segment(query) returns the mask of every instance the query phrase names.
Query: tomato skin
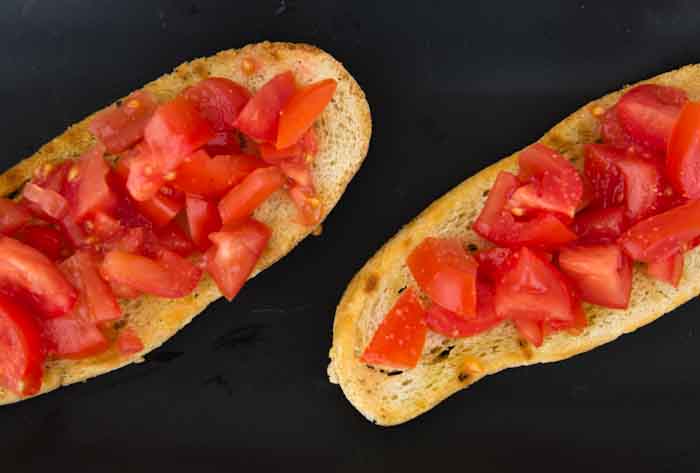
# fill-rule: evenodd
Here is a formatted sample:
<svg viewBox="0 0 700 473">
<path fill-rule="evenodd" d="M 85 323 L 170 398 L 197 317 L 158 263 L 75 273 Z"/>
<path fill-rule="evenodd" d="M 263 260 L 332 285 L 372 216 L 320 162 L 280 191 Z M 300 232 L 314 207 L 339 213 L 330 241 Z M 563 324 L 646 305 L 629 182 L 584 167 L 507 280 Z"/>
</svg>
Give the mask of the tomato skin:
<svg viewBox="0 0 700 473">
<path fill-rule="evenodd" d="M 332 79 L 326 79 L 301 88 L 295 92 L 280 111 L 279 124 L 275 146 L 278 149 L 286 148 L 298 142 L 304 133 L 309 129 L 331 100 L 338 83 Z"/>
<path fill-rule="evenodd" d="M 249 219 L 234 226 L 224 226 L 220 231 L 209 234 L 209 238 L 213 244 L 205 254 L 206 268 L 209 273 L 216 283 L 223 296 L 230 301 L 234 298 L 248 279 L 263 252 L 266 248 L 271 236 L 271 230 L 264 224 L 253 219 Z"/>
<path fill-rule="evenodd" d="M 301 225 L 312 226 L 319 224 L 323 213 L 323 204 L 312 187 L 306 187 L 298 184 L 294 184 L 288 188 L 288 193 L 294 204 L 297 210 L 297 220 Z"/>
<path fill-rule="evenodd" d="M 19 395 L 29 396 L 38 393 L 41 387 L 45 354 L 44 343 L 41 335 L 40 328 L 33 315 L 6 295 L 0 294 L 0 386 L 5 388 Z"/>
<path fill-rule="evenodd" d="M 69 258 L 62 262 L 59 267 L 66 277 L 79 292 L 79 299 L 78 304 L 84 304 L 87 317 L 93 323 L 111 322 L 120 319 L 122 315 L 121 310 L 109 286 L 100 276 L 97 258 L 85 250 L 79 250 Z"/>
<path fill-rule="evenodd" d="M 258 141 L 274 143 L 277 137 L 280 112 L 295 92 L 296 87 L 294 77 L 290 70 L 279 74 L 268 81 L 248 102 L 235 121 L 234 126 L 246 135 Z"/>
<path fill-rule="evenodd" d="M 64 255 L 65 243 L 61 233 L 54 226 L 46 225 L 33 224 L 23 227 L 14 237 L 21 242 L 36 249 L 53 261 L 59 260 Z"/>
<path fill-rule="evenodd" d="M 145 247 L 145 251 L 155 254 L 158 248 L 163 248 L 176 253 L 181 256 L 186 257 L 192 255 L 196 249 L 194 244 L 190 237 L 186 234 L 185 230 L 177 222 L 173 221 L 166 226 L 154 229 L 152 233 L 147 233 L 146 238 Z"/>
<path fill-rule="evenodd" d="M 221 219 L 224 224 L 231 224 L 249 217 L 257 207 L 261 204 L 273 193 L 282 187 L 285 181 L 283 173 L 277 167 L 267 167 L 258 169 L 254 171 L 243 179 L 240 183 L 229 191 L 219 202 L 218 207 L 220 213 Z"/>
<path fill-rule="evenodd" d="M 632 285 L 632 263 L 616 244 L 608 244 L 606 245 L 572 246 L 561 250 L 559 256 L 559 266 L 564 273 L 569 276 L 572 283 L 583 300 L 601 306 L 619 309 L 626 309 L 629 303 Z"/>
<path fill-rule="evenodd" d="M 470 336 L 483 332 L 501 323 L 502 319 L 497 316 L 493 304 L 494 289 L 491 284 L 485 283 L 477 281 L 477 314 L 475 318 L 471 319 L 466 319 L 435 304 L 431 305 L 427 310 L 425 316 L 425 321 L 429 328 L 435 332 L 451 338 L 458 338 Z"/>
<path fill-rule="evenodd" d="M 652 278 L 668 283 L 674 287 L 678 287 L 683 274 L 684 266 L 684 253 L 678 253 L 661 260 L 647 264 L 646 271 L 647 275 Z"/>
<path fill-rule="evenodd" d="M 623 177 L 614 162 L 616 157 L 624 156 L 624 152 L 616 148 L 607 145 L 591 144 L 586 144 L 584 147 L 584 172 L 588 180 L 591 184 L 593 195 L 591 206 L 605 208 L 618 206 L 624 204 L 624 194 L 625 190 Z"/>
<path fill-rule="evenodd" d="M 70 311 L 77 300 L 77 294 L 55 265 L 43 254 L 31 247 L 8 237 L 0 237 L 0 280 L 23 289 L 30 293 L 40 309 L 39 314 L 44 318 L 51 318 L 60 316 Z"/>
<path fill-rule="evenodd" d="M 666 171 L 669 179 L 676 192 L 685 197 L 691 199 L 700 198 L 700 102 L 686 102 L 673 129 L 669 143 L 666 162 Z"/>
<path fill-rule="evenodd" d="M 625 194 L 625 202 L 628 218 L 634 221 L 645 217 L 652 213 L 658 201 L 661 191 L 661 176 L 658 170 L 657 165 L 650 161 L 627 155 L 622 157 L 615 162 L 616 167 L 620 170 L 624 180 Z"/>
<path fill-rule="evenodd" d="M 616 241 L 628 227 L 628 223 L 625 214 L 625 208 L 621 207 L 616 207 L 592 209 L 586 210 L 576 215 L 573 225 L 573 229 L 579 237 L 578 243 L 611 243 Z"/>
<path fill-rule="evenodd" d="M 10 235 L 22 227 L 29 222 L 31 218 L 31 214 L 26 208 L 7 198 L 0 198 L 0 233 L 6 235 Z"/>
<path fill-rule="evenodd" d="M 619 243 L 623 250 L 634 260 L 648 263 L 652 263 L 682 252 L 688 244 L 700 236 L 700 200 L 694 200 L 683 205 L 645 219 L 628 229 L 619 239 Z"/>
<path fill-rule="evenodd" d="M 425 312 L 417 296 L 411 287 L 403 291 L 393 306 L 379 325 L 370 342 L 359 359 L 364 363 L 383 366 L 398 369 L 409 369 L 416 366 L 422 353 L 427 333 L 427 326 L 425 320 Z"/>
<path fill-rule="evenodd" d="M 144 349 L 143 342 L 134 329 L 130 327 L 127 327 L 120 330 L 116 342 L 118 351 L 123 355 L 129 355 L 140 352 Z"/>
<path fill-rule="evenodd" d="M 459 240 L 453 239 L 427 237 L 411 253 L 407 259 L 408 266 L 414 278 L 422 290 L 430 297 L 433 302 L 465 319 L 471 319 L 476 317 L 476 303 L 477 299 L 476 286 L 477 264 L 473 257 L 467 254 Z"/>
<path fill-rule="evenodd" d="M 635 144 L 631 137 L 622 126 L 617 115 L 617 107 L 614 106 L 607 109 L 600 119 L 601 132 L 601 136 L 604 143 L 611 145 L 617 148 L 626 149 L 632 146 Z"/>
<path fill-rule="evenodd" d="M 193 196 L 188 195 L 186 199 L 186 210 L 189 232 L 194 243 L 201 251 L 206 251 L 211 245 L 209 238 L 209 234 L 220 231 L 222 224 L 216 203 Z"/>
<path fill-rule="evenodd" d="M 234 123 L 240 112 L 250 99 L 251 95 L 247 89 L 233 81 L 222 77 L 211 77 L 201 81 L 188 89 L 183 93 L 184 97 L 194 104 L 203 116 L 211 125 L 216 132 L 234 129 Z"/>
<path fill-rule="evenodd" d="M 110 171 L 110 167 L 104 159 L 104 147 L 100 146 L 96 146 L 81 157 L 78 166 L 77 191 L 77 195 L 75 199 L 73 212 L 75 220 L 79 222 L 99 211 L 108 211 L 116 204 L 116 197 L 113 193 L 107 182 L 107 177 Z"/>
<path fill-rule="evenodd" d="M 113 154 L 124 151 L 142 139 L 146 125 L 156 110 L 157 104 L 153 96 L 146 91 L 140 90 L 131 94 L 127 97 L 99 112 L 95 116 L 90 122 L 89 127 L 90 132 L 105 146 L 108 153 Z"/>
<path fill-rule="evenodd" d="M 22 193 L 22 198 L 29 202 L 31 210 L 36 210 L 36 214 L 41 217 L 47 217 L 53 220 L 60 220 L 68 213 L 68 202 L 62 195 L 55 191 L 42 188 L 29 181 L 24 187 Z"/>
</svg>

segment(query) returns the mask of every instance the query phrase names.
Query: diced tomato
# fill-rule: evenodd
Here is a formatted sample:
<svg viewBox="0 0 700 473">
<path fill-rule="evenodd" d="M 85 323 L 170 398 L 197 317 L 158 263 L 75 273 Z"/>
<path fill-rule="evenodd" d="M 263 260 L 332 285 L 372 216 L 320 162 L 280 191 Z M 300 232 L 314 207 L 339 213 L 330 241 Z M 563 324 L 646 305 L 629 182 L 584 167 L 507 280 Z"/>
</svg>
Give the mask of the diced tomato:
<svg viewBox="0 0 700 473">
<path fill-rule="evenodd" d="M 221 155 L 210 158 L 204 151 L 200 150 L 191 155 L 177 168 L 175 180 L 172 182 L 173 186 L 187 193 L 205 198 L 218 198 L 224 195 L 227 191 L 240 182 L 248 175 L 255 170 L 266 165 L 262 160 L 254 156 L 241 154 L 237 155 Z"/>
<path fill-rule="evenodd" d="M 509 269 L 508 265 L 515 260 L 511 259 L 514 250 L 507 248 L 495 247 L 479 251 L 473 255 L 478 263 L 478 276 L 492 283 L 497 282 L 505 273 Z"/>
<path fill-rule="evenodd" d="M 549 332 L 565 330 L 572 335 L 580 335 L 588 324 L 588 319 L 583 309 L 581 301 L 575 291 L 570 282 L 568 283 L 571 299 L 570 299 L 572 308 L 573 318 L 567 321 L 559 320 L 548 320 L 542 322 L 542 326 L 543 336 L 547 336 Z"/>
<path fill-rule="evenodd" d="M 542 328 L 542 323 L 531 319 L 520 318 L 522 319 L 514 319 L 513 321 L 518 331 L 522 337 L 536 347 L 538 347 L 542 345 L 544 335 Z"/>
<path fill-rule="evenodd" d="M 50 259 L 55 261 L 60 259 L 66 255 L 64 253 L 67 249 L 63 237 L 60 231 L 53 226 L 49 225 L 32 224 L 24 227 L 15 235 L 16 239 L 36 249 L 45 255 Z"/>
<path fill-rule="evenodd" d="M 241 148 L 237 131 L 223 131 L 221 132 L 217 132 L 214 137 L 203 146 L 203 150 L 210 156 L 225 155 L 232 155 L 241 154 Z"/>
<path fill-rule="evenodd" d="M 665 153 L 673 127 L 683 105 L 688 100 L 686 92 L 678 88 L 651 84 L 642 84 L 629 89 L 620 99 L 616 105 L 618 118 L 625 131 L 637 142 L 658 153 Z"/>
<path fill-rule="evenodd" d="M 128 355 L 140 352 L 144 349 L 143 342 L 134 329 L 130 327 L 127 327 L 120 330 L 117 336 L 116 344 L 119 351 L 122 355 Z"/>
<path fill-rule="evenodd" d="M 77 298 L 77 294 L 55 265 L 43 254 L 31 247 L 8 237 L 0 237 L 0 281 L 20 288 L 30 293 L 40 309 L 40 314 L 45 318 L 56 317 L 67 313 L 73 306 Z"/>
<path fill-rule="evenodd" d="M 274 192 L 282 187 L 285 179 L 283 173 L 276 167 L 259 168 L 254 171 L 243 179 L 243 181 L 229 191 L 221 200 L 218 205 L 221 218 L 224 224 L 234 223 L 247 217 Z"/>
<path fill-rule="evenodd" d="M 627 221 L 625 215 L 625 210 L 622 206 L 618 207 L 590 209 L 576 215 L 573 225 L 573 228 L 579 237 L 579 242 L 584 243 L 614 243 L 627 227 Z"/>
<path fill-rule="evenodd" d="M 288 190 L 289 195 L 296 207 L 298 215 L 297 220 L 301 225 L 312 226 L 318 224 L 321 219 L 323 211 L 322 203 L 315 192 L 312 187 L 307 187 L 297 184 L 293 184 Z"/>
<path fill-rule="evenodd" d="M 196 250 L 193 242 L 180 225 L 174 221 L 161 228 L 157 228 L 152 232 L 155 239 L 154 243 L 159 247 L 162 247 L 176 253 L 181 256 L 189 256 Z"/>
<path fill-rule="evenodd" d="M 700 198 L 700 102 L 686 102 L 673 129 L 669 143 L 666 164 L 667 175 L 677 193 L 685 197 L 693 199 Z"/>
<path fill-rule="evenodd" d="M 106 241 L 102 245 L 103 251 L 107 252 L 116 249 L 130 253 L 143 253 L 147 230 L 142 227 L 133 227 L 127 229 L 122 233 L 118 234 Z"/>
<path fill-rule="evenodd" d="M 30 209 L 36 213 L 39 217 L 47 217 L 55 220 L 59 220 L 65 216 L 68 210 L 68 203 L 62 195 L 55 191 L 49 189 L 45 189 L 30 182 L 23 187 L 22 197 L 30 204 Z"/>
<path fill-rule="evenodd" d="M 113 193 L 107 182 L 107 176 L 110 172 L 110 168 L 103 157 L 104 151 L 104 147 L 100 146 L 95 146 L 80 158 L 78 171 L 77 182 L 78 190 L 74 205 L 74 216 L 77 222 L 99 211 L 103 212 L 107 211 L 116 204 L 116 197 Z"/>
<path fill-rule="evenodd" d="M 71 169 L 72 167 L 77 171 L 78 164 L 72 160 L 67 160 L 60 163 L 47 163 L 37 168 L 33 176 L 32 182 L 42 188 L 52 190 L 59 193 L 62 193 Z"/>
<path fill-rule="evenodd" d="M 647 265 L 646 272 L 648 276 L 658 280 L 666 282 L 674 287 L 677 287 L 683 274 L 684 264 L 684 253 L 678 253 L 655 262 L 650 263 Z"/>
<path fill-rule="evenodd" d="M 42 325 L 44 336 L 47 342 L 47 347 L 50 354 L 58 358 L 67 359 L 80 359 L 99 354 L 109 347 L 109 341 L 97 326 L 89 320 L 83 311 L 76 307 L 75 311 L 62 316 L 44 321 Z"/>
<path fill-rule="evenodd" d="M 496 312 L 499 317 L 513 319 L 525 319 L 538 321 L 555 319 L 564 320 L 571 320 L 573 316 L 568 289 L 562 274 L 551 264 L 539 257 L 530 249 L 524 247 L 510 257 L 514 260 L 508 263 L 510 268 L 496 284 L 494 303 Z"/>
<path fill-rule="evenodd" d="M 236 128 L 248 136 L 258 141 L 275 142 L 277 138 L 279 120 L 281 111 L 293 95 L 296 87 L 294 77 L 291 71 L 287 71 L 272 78 L 252 97 L 240 113 L 234 124 Z"/>
<path fill-rule="evenodd" d="M 112 280 L 108 282 L 115 297 L 119 299 L 128 299 L 126 300 L 134 299 L 139 297 L 144 293 L 127 285 Z"/>
<path fill-rule="evenodd" d="M 264 224 L 253 219 L 249 219 L 235 226 L 225 226 L 218 232 L 211 233 L 209 237 L 213 245 L 207 252 L 205 256 L 207 270 L 214 280 L 222 294 L 230 301 L 234 298 L 250 276 L 257 262 L 264 251 L 271 236 L 271 230 Z"/>
<path fill-rule="evenodd" d="M 77 304 L 84 304 L 87 317 L 92 323 L 110 322 L 121 318 L 121 310 L 109 286 L 100 276 L 97 259 L 86 251 L 79 251 L 61 263 L 60 268 L 68 280 L 79 292 L 81 300 Z"/>
<path fill-rule="evenodd" d="M 298 158 L 303 156 L 302 146 L 298 143 L 296 143 L 291 146 L 279 150 L 272 144 L 262 143 L 259 148 L 261 158 L 267 163 L 276 165 L 288 159 Z"/>
<path fill-rule="evenodd" d="M 138 202 L 137 206 L 140 212 L 146 217 L 157 227 L 161 227 L 165 226 L 174 219 L 177 214 L 184 208 L 184 199 L 160 192 L 151 199 L 143 202 Z M 166 189 L 161 187 L 161 190 Z"/>
<path fill-rule="evenodd" d="M 427 335 L 427 326 L 425 320 L 425 312 L 417 296 L 412 288 L 407 288 L 399 297 L 393 306 L 379 325 L 370 342 L 364 351 L 360 359 L 364 363 L 400 369 L 409 369 L 416 366 L 421 356 Z"/>
<path fill-rule="evenodd" d="M 279 149 L 286 148 L 296 143 L 320 115 L 331 100 L 338 84 L 334 79 L 326 79 L 301 88 L 296 91 L 280 111 L 279 124 L 275 146 Z"/>
<path fill-rule="evenodd" d="M 594 198 L 593 191 L 593 187 L 586 175 L 582 173 L 581 178 L 583 186 L 581 201 L 578 206 L 575 212 L 579 212 L 589 207 L 592 203 Z"/>
<path fill-rule="evenodd" d="M 408 266 L 414 278 L 420 287 L 431 299 L 434 303 L 466 319 L 476 318 L 476 301 L 477 297 L 476 288 L 477 264 L 473 257 L 467 254 L 459 240 L 429 237 L 423 240 L 410 254 L 407 259 Z"/>
<path fill-rule="evenodd" d="M 222 131 L 234 129 L 234 123 L 240 112 L 252 96 L 246 88 L 228 79 L 220 77 L 212 77 L 203 80 L 188 89 L 183 93 L 184 97 L 194 104 L 203 116 L 211 125 L 215 131 Z"/>
<path fill-rule="evenodd" d="M 19 395 L 29 396 L 38 393 L 42 383 L 43 368 L 45 353 L 40 328 L 32 314 L 20 304 L 13 302 L 11 298 L 5 295 L 0 295 L 0 386 L 5 388 Z"/>
<path fill-rule="evenodd" d="M 499 324 L 503 320 L 496 315 L 493 305 L 493 287 L 489 284 L 477 282 L 477 314 L 475 318 L 470 319 L 466 319 L 435 304 L 429 307 L 425 316 L 425 321 L 430 329 L 445 336 L 452 338 L 456 338 L 465 337 L 477 334 L 487 330 Z"/>
<path fill-rule="evenodd" d="M 9 199 L 4 198 L 0 198 L 0 233 L 6 235 L 10 235 L 30 221 L 31 215 L 29 211 L 24 207 Z"/>
<path fill-rule="evenodd" d="M 615 164 L 615 160 L 625 152 L 607 145 L 588 144 L 584 146 L 584 172 L 586 176 L 591 184 L 593 193 L 592 206 L 606 208 L 619 206 L 623 204 L 625 191 L 624 180 L 619 170 Z"/>
<path fill-rule="evenodd" d="M 129 157 L 123 157 L 118 161 L 117 170 L 121 174 L 120 169 L 128 169 L 128 178 L 126 182 L 126 186 L 131 197 L 138 202 L 147 201 L 155 197 L 165 181 L 164 176 L 165 172 L 159 166 L 149 147 L 142 145 L 137 148 L 138 152 Z"/>
<path fill-rule="evenodd" d="M 171 284 L 170 291 L 175 294 L 180 294 L 173 297 L 181 297 L 189 294 L 195 289 L 202 277 L 203 273 L 202 269 L 189 260 L 166 248 L 162 248 L 157 251 L 156 256 L 157 262 L 171 274 Z"/>
<path fill-rule="evenodd" d="M 73 220 L 70 215 L 66 215 L 59 223 L 63 235 L 73 248 L 79 248 L 88 244 L 88 236 L 85 232 L 84 229 Z"/>
<path fill-rule="evenodd" d="M 298 185 L 309 189 L 313 188 L 313 180 L 309 163 L 303 158 L 294 158 L 296 159 L 286 160 L 279 163 L 279 167 L 286 176 Z"/>
<path fill-rule="evenodd" d="M 186 210 L 189 232 L 194 243 L 203 252 L 212 245 L 208 235 L 221 229 L 222 224 L 216 203 L 188 195 L 186 201 Z"/>
<path fill-rule="evenodd" d="M 108 153 L 113 154 L 124 151 L 142 139 L 146 125 L 156 110 L 157 104 L 153 96 L 145 91 L 139 90 L 96 114 L 94 118 L 90 121 L 89 130 L 100 142 L 104 144 Z"/>
<path fill-rule="evenodd" d="M 625 203 L 628 217 L 632 220 L 637 220 L 649 215 L 655 207 L 660 194 L 661 180 L 661 176 L 655 163 L 632 156 L 628 155 L 619 158 L 615 162 L 616 167 L 620 170 L 624 180 L 625 196 Z"/>
<path fill-rule="evenodd" d="M 561 249 L 559 256 L 559 265 L 562 271 L 568 276 L 583 300 L 588 302 L 606 307 L 621 309 L 627 308 L 630 298 L 632 283 L 632 265 L 628 258 L 617 245 L 613 244 L 606 245 L 574 246 Z"/>
<path fill-rule="evenodd" d="M 695 200 L 675 208 L 648 218 L 631 227 L 621 236 L 619 243 L 622 248 L 632 259 L 649 263 L 658 261 L 683 251 L 687 245 L 700 236 L 700 200 Z"/>
<path fill-rule="evenodd" d="M 601 131 L 601 136 L 604 143 L 622 149 L 626 149 L 634 145 L 634 143 L 631 137 L 622 126 L 617 115 L 617 107 L 614 106 L 607 109 L 600 119 Z"/>
<path fill-rule="evenodd" d="M 107 240 L 122 231 L 122 227 L 119 221 L 110 215 L 109 215 L 104 212 L 96 212 L 92 221 L 91 222 L 94 235 L 101 241 Z"/>
</svg>

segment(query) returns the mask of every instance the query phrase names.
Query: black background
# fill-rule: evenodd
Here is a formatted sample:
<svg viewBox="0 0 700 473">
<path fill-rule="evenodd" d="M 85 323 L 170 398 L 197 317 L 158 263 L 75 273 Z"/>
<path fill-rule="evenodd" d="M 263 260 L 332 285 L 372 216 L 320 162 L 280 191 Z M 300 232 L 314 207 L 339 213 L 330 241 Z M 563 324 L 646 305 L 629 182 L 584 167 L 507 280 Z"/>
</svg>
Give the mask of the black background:
<svg viewBox="0 0 700 473">
<path fill-rule="evenodd" d="M 219 301 L 141 364 L 20 404 L 0 409 L 0 468 L 4 471 L 230 471 L 243 466 L 263 470 L 399 471 L 453 468 L 475 471 L 688 471 L 700 469 L 697 364 L 699 355 L 698 302 L 692 302 L 640 332 L 563 363 L 516 369 L 484 380 L 407 425 L 384 430 L 367 422 L 350 406 L 337 386 L 329 384 L 325 375 L 334 308 L 351 277 L 381 244 L 430 202 L 479 169 L 529 143 L 582 104 L 620 86 L 700 60 L 700 7 L 697 2 L 402 2 L 282 2 L 278 0 L 233 2 L 115 1 L 2 1 L 0 8 L 0 103 L 3 113 L 1 165 L 5 168 L 25 157 L 70 124 L 186 60 L 265 39 L 309 42 L 324 48 L 342 61 L 363 87 L 373 110 L 374 132 L 367 161 L 326 223 L 322 238 L 312 238 L 245 288 L 233 304 Z"/>
</svg>

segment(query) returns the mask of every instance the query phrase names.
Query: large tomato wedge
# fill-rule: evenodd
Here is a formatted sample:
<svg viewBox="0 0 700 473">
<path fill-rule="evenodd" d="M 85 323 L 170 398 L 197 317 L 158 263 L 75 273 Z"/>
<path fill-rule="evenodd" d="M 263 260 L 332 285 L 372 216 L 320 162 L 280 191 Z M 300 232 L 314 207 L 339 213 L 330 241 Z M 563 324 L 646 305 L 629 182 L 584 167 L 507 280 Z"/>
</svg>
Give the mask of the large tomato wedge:
<svg viewBox="0 0 700 473">
<path fill-rule="evenodd" d="M 279 149 L 286 148 L 296 143 L 324 110 L 332 98 L 337 86 L 336 80 L 326 79 L 301 88 L 296 91 L 280 111 L 279 124 L 275 146 Z"/>
<path fill-rule="evenodd" d="M 228 79 L 220 77 L 213 77 L 205 79 L 186 90 L 183 95 L 198 108 L 203 117 L 208 120 L 214 130 L 219 131 L 230 130 L 234 128 L 234 123 L 240 112 L 251 97 L 249 91 L 244 87 Z"/>
<path fill-rule="evenodd" d="M 104 212 L 110 210 L 116 203 L 116 197 L 107 182 L 107 177 L 111 169 L 103 158 L 104 152 L 104 148 L 100 146 L 95 146 L 80 159 L 78 171 L 77 184 L 77 194 L 75 199 L 73 212 L 75 220 L 79 221 L 99 211 Z"/>
<path fill-rule="evenodd" d="M 234 223 L 250 216 L 257 207 L 261 204 L 273 193 L 282 187 L 285 181 L 285 175 L 276 167 L 259 168 L 254 171 L 243 179 L 243 181 L 229 191 L 221 200 L 218 205 L 221 219 L 224 224 Z"/>
<path fill-rule="evenodd" d="M 250 276 L 256 264 L 266 247 L 271 235 L 271 230 L 264 224 L 253 219 L 249 219 L 235 226 L 224 226 L 220 231 L 212 233 L 208 236 L 214 245 L 205 253 L 206 269 L 215 281 L 221 292 L 229 301 L 235 297 Z"/>
<path fill-rule="evenodd" d="M 619 170 L 615 164 L 615 159 L 624 153 L 616 148 L 606 145 L 588 144 L 584 146 L 584 172 L 591 186 L 593 196 L 591 204 L 594 207 L 601 207 L 605 208 L 618 206 L 623 204 L 625 195 L 625 191 L 624 180 Z"/>
<path fill-rule="evenodd" d="M 121 319 L 121 310 L 108 284 L 100 277 L 97 258 L 87 252 L 88 251 L 79 251 L 61 263 L 60 268 L 74 287 L 79 291 L 81 300 L 79 304 L 84 304 L 88 319 L 94 323 L 108 322 Z"/>
<path fill-rule="evenodd" d="M 536 320 L 569 320 L 573 318 L 568 288 L 562 274 L 552 264 L 545 261 L 526 246 L 510 257 L 514 260 L 508 263 L 510 267 L 504 275 L 496 284 L 494 302 L 495 310 L 498 316 L 502 318 Z"/>
<path fill-rule="evenodd" d="M 425 342 L 427 331 L 427 326 L 425 320 L 425 312 L 417 296 L 412 288 L 407 288 L 399 297 L 393 306 L 379 325 L 370 342 L 364 351 L 360 359 L 365 363 L 399 369 L 408 369 L 416 366 L 421 356 Z"/>
<path fill-rule="evenodd" d="M 632 265 L 628 258 L 617 245 L 613 244 L 606 245 L 574 246 L 562 249 L 559 255 L 559 265 L 561 269 L 570 279 L 583 300 L 588 302 L 606 307 L 623 309 L 628 307 L 632 284 Z"/>
<path fill-rule="evenodd" d="M 632 88 L 621 97 L 616 106 L 618 119 L 625 130 L 635 141 L 658 153 L 665 153 L 672 130 L 683 105 L 688 100 L 686 92 L 678 88 L 651 84 L 643 84 Z"/>
<path fill-rule="evenodd" d="M 282 109 L 293 95 L 296 87 L 294 77 L 291 71 L 287 71 L 272 78 L 250 99 L 239 115 L 234 123 L 237 129 L 255 140 L 273 143 L 276 141 L 280 114 Z"/>
<path fill-rule="evenodd" d="M 627 222 L 625 214 L 625 208 L 621 206 L 607 208 L 589 209 L 577 214 L 572 227 L 579 237 L 579 242 L 584 243 L 610 243 L 615 242 L 627 227 Z"/>
<path fill-rule="evenodd" d="M 62 195 L 55 191 L 43 188 L 29 181 L 24 187 L 22 193 L 22 198 L 26 200 L 29 204 L 29 208 L 41 217 L 47 217 L 54 220 L 59 220 L 63 218 L 68 211 L 68 202 Z"/>
<path fill-rule="evenodd" d="M 186 201 L 186 212 L 189 231 L 192 240 L 201 251 L 208 249 L 211 244 L 209 238 L 209 234 L 220 231 L 222 224 L 217 206 L 214 202 L 187 195 Z"/>
<path fill-rule="evenodd" d="M 105 146 L 108 153 L 113 154 L 124 151 L 142 139 L 146 125 L 156 110 L 157 104 L 152 95 L 147 92 L 140 90 L 129 95 L 126 99 L 120 100 L 116 103 L 97 113 L 90 123 L 89 130 Z"/>
<path fill-rule="evenodd" d="M 425 321 L 430 329 L 445 336 L 452 338 L 457 338 L 471 336 L 487 330 L 500 323 L 503 320 L 496 315 L 493 304 L 493 287 L 489 284 L 477 281 L 477 310 L 476 317 L 470 319 L 466 319 L 437 305 L 430 306 L 426 312 Z"/>
<path fill-rule="evenodd" d="M 77 299 L 76 292 L 54 264 L 43 254 L 31 247 L 8 237 L 0 237 L 0 282 L 15 286 L 30 293 L 38 306 L 40 315 L 46 318 L 56 317 L 65 314 L 71 310 Z"/>
<path fill-rule="evenodd" d="M 29 396 L 37 393 L 41 387 L 42 381 L 43 365 L 45 358 L 45 352 L 40 329 L 32 314 L 19 304 L 14 302 L 7 295 L 0 295 L 0 386 L 5 388 L 19 395 Z"/>
<path fill-rule="evenodd" d="M 631 227 L 621 236 L 619 243 L 623 250 L 636 261 L 652 263 L 681 252 L 695 239 L 700 235 L 700 200 L 696 200 L 648 218 Z"/>
<path fill-rule="evenodd" d="M 669 143 L 666 164 L 668 177 L 676 191 L 684 197 L 692 199 L 700 198 L 700 102 L 688 102 L 683 106 L 679 117 L 673 129 Z"/>
<path fill-rule="evenodd" d="M 477 263 L 472 256 L 467 254 L 459 240 L 455 239 L 437 238 L 429 237 L 422 241 L 411 253 L 407 259 L 408 266 L 414 278 L 420 287 L 431 299 L 434 303 L 464 318 L 474 318 L 476 314 L 476 301 L 477 297 L 476 288 Z"/>
<path fill-rule="evenodd" d="M 10 235 L 30 221 L 31 215 L 29 211 L 24 207 L 9 199 L 4 198 L 0 198 L 0 233 L 6 235 Z"/>
<path fill-rule="evenodd" d="M 655 279 L 666 282 L 677 288 L 683 274 L 684 264 L 684 253 L 678 253 L 668 257 L 648 264 L 646 270 L 647 275 Z"/>
</svg>

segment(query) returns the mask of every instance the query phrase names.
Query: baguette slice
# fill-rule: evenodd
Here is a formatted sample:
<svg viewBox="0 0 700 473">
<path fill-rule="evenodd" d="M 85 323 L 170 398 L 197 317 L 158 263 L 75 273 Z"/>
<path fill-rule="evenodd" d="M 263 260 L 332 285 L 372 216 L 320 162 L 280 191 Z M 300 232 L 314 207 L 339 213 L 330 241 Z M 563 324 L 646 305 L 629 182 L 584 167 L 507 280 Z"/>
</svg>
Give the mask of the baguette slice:
<svg viewBox="0 0 700 473">
<path fill-rule="evenodd" d="M 649 323 L 700 293 L 700 250 L 696 249 L 686 255 L 684 275 L 678 289 L 648 278 L 636 266 L 630 306 L 627 310 L 615 310 L 585 304 L 589 325 L 582 335 L 574 336 L 561 332 L 548 336 L 541 347 L 535 348 L 519 338 L 512 323 L 507 322 L 479 335 L 460 339 L 449 339 L 430 332 L 418 367 L 404 372 L 388 372 L 362 364 L 358 359 L 373 335 L 378 325 L 394 302 L 400 289 L 414 284 L 406 265 L 406 259 L 414 247 L 428 236 L 454 236 L 480 248 L 487 243 L 471 230 L 471 225 L 482 209 L 487 194 L 500 170 L 515 172 L 517 165 L 516 153 L 494 164 L 468 179 L 434 202 L 381 248 L 356 275 L 348 287 L 336 311 L 328 372 L 331 382 L 339 384 L 347 398 L 367 419 L 381 425 L 395 425 L 409 420 L 427 411 L 449 396 L 487 375 L 512 367 L 561 360 L 592 349 Z M 561 122 L 544 135 L 540 141 L 565 155 L 580 166 L 582 162 L 582 145 L 599 139 L 598 123 L 592 112 L 596 106 L 607 107 L 615 103 L 624 91 L 618 91 L 586 105 Z M 700 65 L 691 65 L 656 77 L 645 82 L 675 86 L 686 90 L 692 100 L 700 100 Z"/>
<path fill-rule="evenodd" d="M 276 74 L 292 69 L 300 85 L 328 78 L 334 78 L 338 83 L 334 97 L 315 125 L 320 150 L 313 166 L 313 173 L 325 218 L 336 204 L 366 155 L 371 134 L 371 119 L 369 107 L 361 88 L 341 64 L 327 53 L 315 47 L 303 44 L 265 42 L 246 46 L 242 49 L 223 51 L 213 56 L 185 63 L 144 87 L 162 102 L 172 98 L 187 87 L 209 76 L 227 77 L 255 90 Z M 73 361 L 54 361 L 47 363 L 41 393 L 102 374 L 134 362 L 142 361 L 145 354 L 161 345 L 221 295 L 211 278 L 205 277 L 193 293 L 184 298 L 171 300 L 147 297 L 122 302 L 122 308 L 129 325 L 134 328 L 146 346 L 142 352 L 125 356 L 112 349 L 96 357 Z M 0 195 L 6 196 L 16 191 L 32 176 L 35 169 L 45 163 L 77 157 L 93 144 L 93 138 L 88 130 L 89 116 L 45 145 L 37 152 L 0 176 Z M 291 200 L 280 190 L 271 196 L 255 213 L 255 217 L 271 227 L 272 235 L 269 245 L 254 271 L 252 277 L 284 256 L 314 229 L 294 223 L 296 212 Z M 258 67 L 250 77 L 243 74 L 241 64 L 244 58 L 252 58 Z M 16 395 L 0 388 L 0 405 L 19 400 Z"/>
</svg>

